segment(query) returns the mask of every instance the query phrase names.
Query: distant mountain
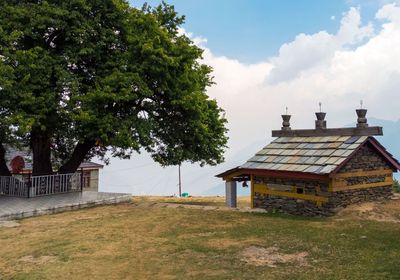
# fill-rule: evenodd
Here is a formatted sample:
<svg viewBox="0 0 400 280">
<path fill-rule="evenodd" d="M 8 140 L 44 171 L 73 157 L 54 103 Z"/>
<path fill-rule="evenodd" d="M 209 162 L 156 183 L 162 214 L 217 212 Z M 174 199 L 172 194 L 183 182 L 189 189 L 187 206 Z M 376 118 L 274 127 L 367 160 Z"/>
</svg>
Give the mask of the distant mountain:
<svg viewBox="0 0 400 280">
<path fill-rule="evenodd" d="M 232 156 L 228 158 L 225 162 L 218 167 L 218 172 L 214 173 L 216 174 L 221 173 L 229 169 L 234 168 L 244 163 L 252 156 L 261 149 L 269 143 L 269 139 L 264 140 L 259 140 L 252 143 L 246 146 Z M 199 193 L 198 195 L 203 196 L 225 196 L 225 184 L 222 179 L 218 179 L 218 184 L 211 188 Z M 237 192 L 238 196 L 243 196 L 250 195 L 250 191 L 249 188 L 244 188 L 241 183 L 238 183 Z"/>
<path fill-rule="evenodd" d="M 400 160 L 400 120 L 395 121 L 385 120 L 374 118 L 370 117 L 372 118 L 368 118 L 368 122 L 370 126 L 382 126 L 384 135 L 376 137 L 379 142 L 386 148 L 388 152 L 392 154 L 396 159 Z M 258 151 L 254 150 L 254 146 L 260 146 L 261 149 L 262 142 L 257 142 L 243 149 L 234 157 L 229 162 L 243 162 L 249 158 L 253 156 L 254 153 Z M 221 183 L 201 193 L 200 195 L 207 196 L 225 195 L 225 185 L 222 181 Z M 238 195 L 249 195 L 250 193 L 249 188 L 243 188 L 239 182 L 238 185 Z M 395 173 L 395 177 L 400 180 L 400 174 Z M 347 125 L 345 127 L 354 127 L 355 123 Z"/>
<path fill-rule="evenodd" d="M 382 126 L 384 135 L 382 136 L 377 137 L 378 141 L 385 146 L 387 150 L 391 153 L 398 159 L 400 159 L 400 120 L 396 121 L 380 120 L 381 119 L 370 118 L 368 121 L 371 126 Z"/>
<path fill-rule="evenodd" d="M 386 148 L 388 152 L 392 154 L 396 159 L 400 160 L 400 120 L 394 121 L 377 119 L 375 118 L 368 118 L 368 122 L 370 126 L 382 126 L 384 135 L 376 137 L 379 142 Z M 400 179 L 400 174 L 395 172 L 395 178 Z"/>
</svg>

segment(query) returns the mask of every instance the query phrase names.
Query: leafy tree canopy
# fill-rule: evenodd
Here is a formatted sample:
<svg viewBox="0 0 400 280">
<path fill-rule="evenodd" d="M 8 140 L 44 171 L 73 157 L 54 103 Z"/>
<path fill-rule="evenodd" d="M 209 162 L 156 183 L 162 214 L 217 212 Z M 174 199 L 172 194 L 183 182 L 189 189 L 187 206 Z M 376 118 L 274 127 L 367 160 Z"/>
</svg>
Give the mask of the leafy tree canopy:
<svg viewBox="0 0 400 280">
<path fill-rule="evenodd" d="M 206 88 L 212 85 L 211 67 L 201 64 L 202 51 L 186 36 L 179 33 L 179 27 L 184 21 L 184 17 L 178 16 L 173 7 L 164 3 L 154 9 L 145 4 L 142 9 L 131 7 L 125 0 L 30 0 L 0 0 L 0 144 L 15 143 L 29 145 L 33 153 L 33 174 L 51 174 L 57 161 L 60 173 L 74 172 L 83 160 L 95 156 L 108 160 L 105 153 L 110 152 L 113 157 L 128 158 L 134 151 L 147 150 L 161 165 L 174 165 L 186 161 L 213 165 L 223 161 L 223 151 L 227 142 L 225 122 L 222 109 L 206 95 Z"/>
</svg>

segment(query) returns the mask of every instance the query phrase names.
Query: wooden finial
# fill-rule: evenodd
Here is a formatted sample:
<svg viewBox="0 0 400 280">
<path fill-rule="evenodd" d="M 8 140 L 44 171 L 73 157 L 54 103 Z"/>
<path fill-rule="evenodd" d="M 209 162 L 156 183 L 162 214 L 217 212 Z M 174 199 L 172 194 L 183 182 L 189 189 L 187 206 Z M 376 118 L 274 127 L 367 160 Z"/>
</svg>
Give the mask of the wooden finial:
<svg viewBox="0 0 400 280">
<path fill-rule="evenodd" d="M 285 110 L 287 116 L 288 112 L 288 107 L 286 105 L 286 112 Z"/>
<path fill-rule="evenodd" d="M 322 111 L 322 104 L 323 103 L 319 102 L 319 107 L 321 113 Z"/>
</svg>

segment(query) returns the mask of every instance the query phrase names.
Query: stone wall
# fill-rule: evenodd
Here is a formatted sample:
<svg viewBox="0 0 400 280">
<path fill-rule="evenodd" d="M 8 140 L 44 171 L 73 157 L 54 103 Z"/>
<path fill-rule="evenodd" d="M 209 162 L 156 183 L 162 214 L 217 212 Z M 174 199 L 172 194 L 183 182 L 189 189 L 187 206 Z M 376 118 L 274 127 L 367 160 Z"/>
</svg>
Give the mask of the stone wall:
<svg viewBox="0 0 400 280">
<path fill-rule="evenodd" d="M 315 195 L 319 192 L 328 192 L 328 183 L 326 182 L 311 181 L 295 179 L 273 178 L 267 177 L 263 177 L 255 176 L 254 179 L 254 183 L 259 184 L 264 184 L 268 185 L 273 184 L 280 185 L 284 185 L 292 187 L 300 187 L 304 188 L 306 194 Z"/>
<path fill-rule="evenodd" d="M 269 195 L 265 195 L 256 193 L 254 199 L 254 207 L 266 209 L 269 211 L 274 211 L 297 215 L 310 216 L 329 216 L 334 214 L 339 209 L 355 203 L 363 202 L 384 200 L 389 198 L 392 194 L 392 186 L 385 186 L 383 187 L 378 187 L 362 189 L 349 190 L 331 193 L 328 193 L 329 201 L 319 206 L 313 201 L 306 201 L 293 198 Z"/>
<path fill-rule="evenodd" d="M 279 196 L 268 195 L 259 193 L 255 193 L 254 200 L 254 207 L 266 209 L 270 211 L 275 211 L 298 215 L 311 216 L 319 215 L 326 216 L 331 214 L 331 210 L 323 205 L 321 206 L 317 206 L 316 202 L 312 201 L 301 200 L 294 198 Z M 328 195 L 328 182 L 312 181 L 293 179 L 262 177 L 255 176 L 254 179 L 254 183 L 259 184 L 267 185 L 274 190 L 274 185 L 278 185 L 293 187 L 300 187 L 304 189 L 304 194 L 311 195 L 321 195 L 325 196 Z"/>
<path fill-rule="evenodd" d="M 335 192 L 328 192 L 328 184 L 324 182 L 297 180 L 290 180 L 275 178 L 259 177 L 255 177 L 254 182 L 258 184 L 265 184 L 271 186 L 271 184 L 283 185 L 300 187 L 304 187 L 304 194 L 311 195 L 320 195 L 328 198 L 328 202 L 319 205 L 315 202 L 295 198 L 264 194 L 260 193 L 255 193 L 254 198 L 254 207 L 259 208 L 263 208 L 268 210 L 298 215 L 311 216 L 329 216 L 334 214 L 339 209 L 355 203 L 382 200 L 388 199 L 392 194 L 392 185 L 377 187 L 341 191 Z"/>
<path fill-rule="evenodd" d="M 355 203 L 388 199 L 392 194 L 392 187 L 389 182 L 387 186 L 379 187 L 363 188 L 332 192 L 329 192 L 328 183 L 324 182 L 310 181 L 280 178 L 255 177 L 253 182 L 270 186 L 273 190 L 275 185 L 283 190 L 284 186 L 303 187 L 305 195 L 315 195 L 327 197 L 329 201 L 319 206 L 313 201 L 307 201 L 294 198 L 255 193 L 254 200 L 254 206 L 258 208 L 263 208 L 271 211 L 275 211 L 298 215 L 313 216 L 317 215 L 326 216 L 332 215 L 338 209 Z M 343 166 L 339 173 L 376 170 L 391 169 L 383 157 L 379 154 L 369 145 L 365 145 Z M 384 182 L 386 177 L 383 175 L 374 175 L 370 176 L 356 176 L 348 178 L 338 179 L 345 181 L 347 186 L 351 186 L 368 183 L 377 183 Z M 290 187 L 286 191 L 291 192 Z"/>
<path fill-rule="evenodd" d="M 373 148 L 368 145 L 365 145 L 358 150 L 358 151 L 341 169 L 338 173 L 342 173 L 360 170 L 367 171 L 367 170 L 386 169 L 390 169 L 390 167 L 382 156 L 376 152 Z"/>
<path fill-rule="evenodd" d="M 265 195 L 256 193 L 254 199 L 254 206 L 257 208 L 262 208 L 267 210 L 271 212 L 279 212 L 291 214 L 295 215 L 312 216 L 328 216 L 333 214 L 334 210 L 332 207 L 324 205 L 318 207 L 315 202 L 302 200 L 286 197 L 269 195 Z"/>
<path fill-rule="evenodd" d="M 345 178 L 344 181 L 345 181 L 347 186 L 351 186 L 359 184 L 370 183 L 375 183 L 384 182 L 386 178 L 385 176 L 359 176 L 355 177 Z"/>
<path fill-rule="evenodd" d="M 352 204 L 357 203 L 363 202 L 384 200 L 390 198 L 392 194 L 392 186 L 388 184 L 388 186 L 359 189 L 349 190 L 336 192 L 332 193 L 327 206 L 335 208 L 345 207 Z"/>
</svg>

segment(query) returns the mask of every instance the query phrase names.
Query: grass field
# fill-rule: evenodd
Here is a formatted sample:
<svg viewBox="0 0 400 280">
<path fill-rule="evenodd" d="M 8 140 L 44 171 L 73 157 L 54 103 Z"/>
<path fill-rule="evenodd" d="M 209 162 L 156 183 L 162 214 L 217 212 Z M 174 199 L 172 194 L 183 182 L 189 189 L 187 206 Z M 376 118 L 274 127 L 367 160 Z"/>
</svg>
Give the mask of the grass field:
<svg viewBox="0 0 400 280">
<path fill-rule="evenodd" d="M 302 218 L 278 214 L 244 213 L 236 211 L 226 211 L 160 207 L 156 205 L 149 207 L 146 203 L 106 206 L 21 220 L 18 228 L 0 228 L 0 279 L 7 279 L 400 279 L 400 208 L 397 200 L 384 204 L 363 206 L 355 212 L 349 211 L 332 218 Z M 134 198 L 140 202 L 155 202 L 188 203 L 202 205 L 223 205 L 223 198 L 170 199 L 172 198 Z M 246 201 L 242 199 L 241 204 L 245 205 Z"/>
</svg>

